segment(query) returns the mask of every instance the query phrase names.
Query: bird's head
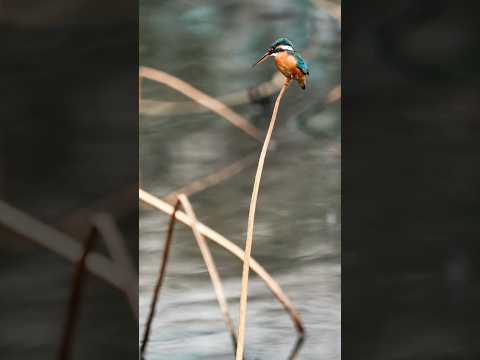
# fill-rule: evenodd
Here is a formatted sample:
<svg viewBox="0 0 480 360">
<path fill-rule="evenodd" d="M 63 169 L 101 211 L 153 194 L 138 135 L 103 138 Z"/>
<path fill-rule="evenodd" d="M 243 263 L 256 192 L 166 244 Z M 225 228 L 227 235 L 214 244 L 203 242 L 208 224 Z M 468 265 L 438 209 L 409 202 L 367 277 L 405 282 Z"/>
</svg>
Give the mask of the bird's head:
<svg viewBox="0 0 480 360">
<path fill-rule="evenodd" d="M 286 38 L 280 38 L 275 41 L 274 41 L 270 47 L 266 52 L 253 66 L 254 66 L 263 62 L 270 57 L 274 57 L 281 52 L 287 51 L 292 53 L 295 52 L 294 46 L 292 42 Z"/>
</svg>

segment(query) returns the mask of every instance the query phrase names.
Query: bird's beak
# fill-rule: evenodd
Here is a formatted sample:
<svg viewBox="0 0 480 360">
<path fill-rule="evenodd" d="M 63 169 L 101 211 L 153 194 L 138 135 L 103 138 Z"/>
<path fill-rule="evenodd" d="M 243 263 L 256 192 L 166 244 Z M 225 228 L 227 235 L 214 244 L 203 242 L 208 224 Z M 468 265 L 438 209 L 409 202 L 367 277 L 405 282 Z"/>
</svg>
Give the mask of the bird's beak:
<svg viewBox="0 0 480 360">
<path fill-rule="evenodd" d="M 269 49 L 265 54 L 252 65 L 252 67 L 265 61 L 272 53 L 273 52 L 272 49 Z"/>
</svg>

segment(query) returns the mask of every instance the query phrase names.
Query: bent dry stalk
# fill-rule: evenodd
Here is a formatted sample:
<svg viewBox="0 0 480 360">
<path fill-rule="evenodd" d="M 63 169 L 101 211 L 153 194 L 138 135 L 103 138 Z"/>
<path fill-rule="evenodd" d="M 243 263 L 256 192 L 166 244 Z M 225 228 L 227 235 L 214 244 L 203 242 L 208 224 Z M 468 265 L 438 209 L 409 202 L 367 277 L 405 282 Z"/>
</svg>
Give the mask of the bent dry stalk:
<svg viewBox="0 0 480 360">
<path fill-rule="evenodd" d="M 251 251 L 253 243 L 253 233 L 256 207 L 260 183 L 262 174 L 267 151 L 269 146 L 276 120 L 279 106 L 282 98 L 290 83 L 290 79 L 287 78 L 276 100 L 268 129 L 262 148 L 259 159 L 253 187 L 248 219 L 247 236 L 243 264 L 242 283 L 241 287 L 240 306 L 239 324 L 238 331 L 238 339 L 236 355 L 236 360 L 242 360 L 244 351 L 245 328 L 247 305 L 248 285 Z"/>
<path fill-rule="evenodd" d="M 251 137 L 261 142 L 262 132 L 255 127 L 242 116 L 220 101 L 206 94 L 184 81 L 162 71 L 147 67 L 141 65 L 139 72 L 140 82 L 145 78 L 161 83 L 172 88 L 190 98 L 201 105 L 222 117 Z"/>
<path fill-rule="evenodd" d="M 182 205 L 186 213 L 190 218 L 192 222 L 192 230 L 205 263 L 220 307 L 226 326 L 231 338 L 233 347 L 233 354 L 236 351 L 237 341 L 234 331 L 234 326 L 229 314 L 228 306 L 224 292 L 222 283 L 216 266 L 206 241 L 204 237 L 199 230 L 197 218 L 189 200 L 184 194 L 180 194 L 178 198 Z"/>
</svg>

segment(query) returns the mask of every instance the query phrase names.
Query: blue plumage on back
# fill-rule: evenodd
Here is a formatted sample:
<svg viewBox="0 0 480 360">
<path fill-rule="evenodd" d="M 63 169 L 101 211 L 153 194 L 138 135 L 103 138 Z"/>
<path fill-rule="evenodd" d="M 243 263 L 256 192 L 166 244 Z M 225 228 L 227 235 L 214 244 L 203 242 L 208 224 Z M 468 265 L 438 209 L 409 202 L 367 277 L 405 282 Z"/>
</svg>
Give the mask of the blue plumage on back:
<svg viewBox="0 0 480 360">
<path fill-rule="evenodd" d="M 310 74 L 309 73 L 308 65 L 306 63 L 299 53 L 295 52 L 294 55 L 295 58 L 297 63 L 296 66 L 306 75 Z"/>
</svg>

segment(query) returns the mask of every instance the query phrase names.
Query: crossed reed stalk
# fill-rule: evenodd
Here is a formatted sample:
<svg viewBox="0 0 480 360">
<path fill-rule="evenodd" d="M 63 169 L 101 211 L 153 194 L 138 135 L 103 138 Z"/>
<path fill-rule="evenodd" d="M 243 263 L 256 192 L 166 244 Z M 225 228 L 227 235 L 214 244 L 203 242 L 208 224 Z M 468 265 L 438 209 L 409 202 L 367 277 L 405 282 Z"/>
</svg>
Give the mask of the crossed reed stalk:
<svg viewBox="0 0 480 360">
<path fill-rule="evenodd" d="M 226 326 L 232 340 L 233 347 L 235 350 L 237 341 L 234 331 L 233 324 L 229 314 L 228 306 L 224 292 L 222 283 L 216 266 L 206 241 L 203 235 L 198 228 L 198 221 L 191 205 L 188 199 L 184 194 L 180 194 L 177 198 L 170 220 L 167 232 L 167 236 L 163 253 L 160 270 L 154 292 L 149 314 L 148 316 L 140 351 L 143 358 L 148 342 L 152 324 L 156 309 L 162 283 L 165 276 L 167 262 L 169 257 L 177 211 L 180 204 L 184 208 L 187 215 L 191 221 L 191 228 L 205 263 L 211 279 L 217 298 Z"/>
</svg>

